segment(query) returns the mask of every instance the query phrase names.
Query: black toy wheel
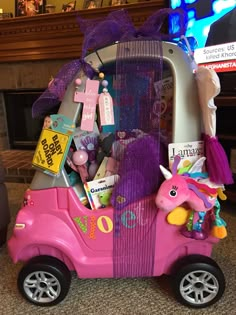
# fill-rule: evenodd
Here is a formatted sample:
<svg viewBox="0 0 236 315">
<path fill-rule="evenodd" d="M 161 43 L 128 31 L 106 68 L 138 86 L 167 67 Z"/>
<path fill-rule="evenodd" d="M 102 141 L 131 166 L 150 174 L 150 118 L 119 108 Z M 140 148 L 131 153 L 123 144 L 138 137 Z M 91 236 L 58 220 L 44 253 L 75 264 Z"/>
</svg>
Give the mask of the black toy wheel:
<svg viewBox="0 0 236 315">
<path fill-rule="evenodd" d="M 55 305 L 62 301 L 68 293 L 70 286 L 71 278 L 71 274 L 65 264 L 59 260 L 55 258 L 47 256 L 39 256 L 30 260 L 22 269 L 19 274 L 18 279 L 18 288 L 21 293 L 27 300 L 36 305 L 45 306 L 50 306 Z"/>
<path fill-rule="evenodd" d="M 219 300 L 223 294 L 225 289 L 225 279 L 223 274 L 221 270 L 217 264 L 209 258 L 207 258 L 199 261 L 193 262 L 193 259 L 189 259 L 191 260 L 182 265 L 176 273 L 175 277 L 174 286 L 174 291 L 176 295 L 177 300 L 183 304 L 195 308 L 203 308 L 209 306 L 213 304 Z"/>
</svg>

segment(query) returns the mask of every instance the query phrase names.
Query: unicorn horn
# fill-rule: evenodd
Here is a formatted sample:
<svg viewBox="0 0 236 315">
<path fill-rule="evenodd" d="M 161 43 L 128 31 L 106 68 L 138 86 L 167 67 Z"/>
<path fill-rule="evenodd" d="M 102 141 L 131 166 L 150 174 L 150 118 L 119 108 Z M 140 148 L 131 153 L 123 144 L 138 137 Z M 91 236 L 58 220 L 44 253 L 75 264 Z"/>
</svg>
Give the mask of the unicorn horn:
<svg viewBox="0 0 236 315">
<path fill-rule="evenodd" d="M 159 166 L 162 173 L 166 180 L 170 179 L 171 177 L 172 179 L 172 175 L 173 176 L 171 172 L 166 169 L 166 168 L 161 165 Z"/>
</svg>

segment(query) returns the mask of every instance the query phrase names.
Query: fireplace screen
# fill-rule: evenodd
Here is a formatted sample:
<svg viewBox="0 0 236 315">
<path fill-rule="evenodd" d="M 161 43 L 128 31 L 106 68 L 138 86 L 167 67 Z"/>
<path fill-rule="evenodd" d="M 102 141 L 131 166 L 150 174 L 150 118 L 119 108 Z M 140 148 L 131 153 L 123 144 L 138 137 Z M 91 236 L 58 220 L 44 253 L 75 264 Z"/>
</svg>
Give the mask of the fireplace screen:
<svg viewBox="0 0 236 315">
<path fill-rule="evenodd" d="M 34 90 L 35 91 L 9 91 L 4 93 L 5 104 L 7 120 L 9 140 L 11 150 L 12 149 L 33 149 L 36 147 L 38 139 L 39 138 L 43 123 L 43 119 L 32 119 L 32 105 L 35 100 L 41 95 L 42 91 Z"/>
</svg>

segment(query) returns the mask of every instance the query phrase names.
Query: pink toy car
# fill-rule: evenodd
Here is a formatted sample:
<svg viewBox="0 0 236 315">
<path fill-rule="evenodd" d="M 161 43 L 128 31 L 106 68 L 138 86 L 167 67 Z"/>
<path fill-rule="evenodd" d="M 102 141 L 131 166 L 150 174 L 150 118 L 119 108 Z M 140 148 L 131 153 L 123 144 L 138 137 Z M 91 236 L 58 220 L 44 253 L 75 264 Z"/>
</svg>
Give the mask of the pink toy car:
<svg viewBox="0 0 236 315">
<path fill-rule="evenodd" d="M 79 278 L 105 278 L 159 276 L 165 274 L 172 274 L 174 282 L 174 291 L 178 300 L 185 305 L 197 308 L 209 306 L 219 300 L 225 289 L 224 275 L 218 265 L 210 257 L 213 245 L 217 243 L 218 239 L 209 235 L 205 240 L 198 240 L 186 237 L 180 233 L 180 226 L 169 224 L 166 219 L 167 213 L 158 209 L 155 203 L 156 192 L 131 202 L 118 210 L 110 206 L 92 210 L 82 204 L 81 185 L 71 184 L 66 167 L 62 167 L 58 176 L 52 176 L 38 169 L 29 188 L 25 193 L 23 205 L 18 214 L 13 233 L 8 243 L 10 255 L 14 263 L 21 261 L 26 262 L 18 277 L 18 287 L 23 296 L 32 303 L 43 306 L 55 305 L 64 299 L 69 290 L 71 278 L 71 271 L 75 270 Z M 174 108 L 181 107 L 174 110 L 173 117 L 172 142 L 186 142 L 201 138 L 200 119 L 195 80 L 192 72 L 191 61 L 185 52 L 174 44 L 163 42 L 163 58 L 172 70 L 175 81 Z M 73 102 L 74 81 L 77 75 L 67 89 L 58 113 L 76 122 L 81 104 Z M 99 50 L 86 58 L 87 62 L 97 69 L 104 68 L 104 64 L 110 64 L 115 61 L 117 44 Z M 191 95 L 191 103 L 187 99 L 187 95 Z M 150 55 L 141 57 L 151 59 Z M 132 58 L 141 58 L 140 56 L 132 56 Z M 85 86 L 80 86 L 81 91 Z"/>
</svg>

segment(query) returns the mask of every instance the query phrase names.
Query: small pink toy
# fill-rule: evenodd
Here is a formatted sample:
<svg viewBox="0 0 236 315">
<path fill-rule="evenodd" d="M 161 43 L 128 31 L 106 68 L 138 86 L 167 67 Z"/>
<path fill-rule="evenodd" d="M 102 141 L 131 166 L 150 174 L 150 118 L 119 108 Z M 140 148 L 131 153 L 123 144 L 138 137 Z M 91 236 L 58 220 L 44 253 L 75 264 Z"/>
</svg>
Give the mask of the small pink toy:
<svg viewBox="0 0 236 315">
<path fill-rule="evenodd" d="M 97 171 L 99 166 L 96 159 L 96 156 L 98 148 L 98 139 L 97 134 L 93 133 L 92 134 L 87 136 L 82 139 L 81 140 L 81 149 L 86 152 L 88 156 L 87 161 L 88 159 L 88 170 L 89 178 L 91 181 L 94 177 Z"/>
<path fill-rule="evenodd" d="M 81 181 L 84 183 L 88 180 L 89 176 L 87 169 L 87 165 L 86 164 L 88 160 L 88 155 L 86 151 L 84 150 L 78 150 L 74 152 L 72 156 L 72 161 L 68 156 L 67 158 L 67 162 L 70 167 L 75 171 L 78 172 L 81 178 Z"/>
</svg>

